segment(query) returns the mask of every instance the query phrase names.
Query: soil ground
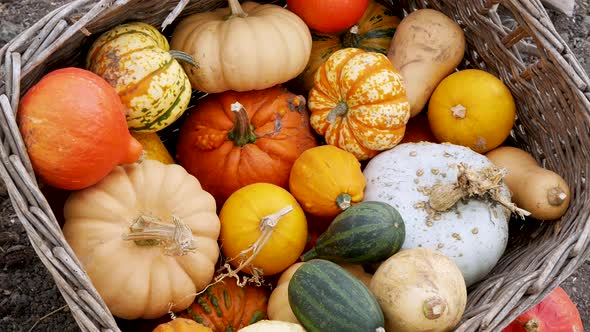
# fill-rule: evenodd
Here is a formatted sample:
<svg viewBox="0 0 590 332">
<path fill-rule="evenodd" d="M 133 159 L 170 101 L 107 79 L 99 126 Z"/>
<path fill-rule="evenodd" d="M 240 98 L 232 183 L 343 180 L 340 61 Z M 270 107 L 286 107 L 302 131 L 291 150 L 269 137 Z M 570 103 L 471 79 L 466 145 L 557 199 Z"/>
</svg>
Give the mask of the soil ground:
<svg viewBox="0 0 590 332">
<path fill-rule="evenodd" d="M 57 331 L 66 332 L 79 330 L 53 280 L 31 247 L 25 232 L 18 220 L 6 195 L 0 195 L 0 332 L 19 331 Z M 52 10 L 68 2 L 67 0 L 0 0 L 0 47 Z M 569 18 L 551 11 L 551 16 L 557 28 L 575 53 L 587 72 L 590 72 L 590 9 L 589 0 L 577 0 L 576 16 Z M 590 263 L 587 262 L 562 285 L 578 307 L 586 330 L 590 330 Z"/>
</svg>

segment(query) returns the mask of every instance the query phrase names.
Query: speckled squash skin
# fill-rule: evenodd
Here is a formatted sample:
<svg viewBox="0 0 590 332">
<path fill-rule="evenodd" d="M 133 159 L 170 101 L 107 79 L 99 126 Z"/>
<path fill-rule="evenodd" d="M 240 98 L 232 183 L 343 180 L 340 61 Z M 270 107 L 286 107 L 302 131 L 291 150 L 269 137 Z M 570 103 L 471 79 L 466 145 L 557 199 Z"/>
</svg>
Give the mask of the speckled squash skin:
<svg viewBox="0 0 590 332">
<path fill-rule="evenodd" d="M 490 201 L 473 198 L 460 201 L 448 211 L 439 213 L 432 218 L 423 205 L 428 204 L 429 198 L 423 189 L 433 186 L 439 180 L 442 184 L 455 183 L 457 179 L 457 164 L 463 162 L 475 169 L 493 165 L 489 159 L 465 147 L 446 143 L 440 144 L 423 142 L 401 144 L 390 150 L 379 154 L 368 163 L 364 171 L 367 182 L 364 201 L 380 201 L 388 203 L 397 209 L 404 219 L 406 235 L 401 251 L 412 248 L 422 247 L 437 250 L 453 259 L 462 272 L 468 287 L 484 278 L 496 264 L 506 248 L 508 237 L 508 224 L 510 213 L 507 209 Z M 510 194 L 505 184 L 501 183 L 501 191 L 509 200 Z"/>
<path fill-rule="evenodd" d="M 86 66 L 89 70 L 101 76 L 115 88 L 126 108 L 126 117 L 129 130 L 140 132 L 154 132 L 165 128 L 179 118 L 187 108 L 192 92 L 190 82 L 184 70 L 178 62 L 169 52 L 169 45 L 165 37 L 153 27 L 147 24 L 139 22 L 133 22 L 117 26 L 101 35 L 92 45 L 87 55 Z"/>
<path fill-rule="evenodd" d="M 390 149 L 400 142 L 404 135 L 406 124 L 410 116 L 410 108 L 403 83 L 402 78 L 385 55 L 356 48 L 346 48 L 333 53 L 324 64 L 319 67 L 314 78 L 314 85 L 309 94 L 308 106 L 311 113 L 310 122 L 315 131 L 324 137 L 327 143 L 338 147 L 353 154 L 360 160 L 369 159 L 381 151 Z"/>
</svg>

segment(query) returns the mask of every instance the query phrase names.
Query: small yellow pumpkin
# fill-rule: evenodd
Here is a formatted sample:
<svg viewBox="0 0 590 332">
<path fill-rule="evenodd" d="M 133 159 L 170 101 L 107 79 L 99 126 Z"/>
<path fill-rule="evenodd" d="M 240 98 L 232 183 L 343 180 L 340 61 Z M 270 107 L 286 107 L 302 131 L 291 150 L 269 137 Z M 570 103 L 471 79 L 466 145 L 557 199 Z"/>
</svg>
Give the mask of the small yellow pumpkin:
<svg viewBox="0 0 590 332">
<path fill-rule="evenodd" d="M 477 69 L 468 69 L 453 73 L 442 80 L 433 93 L 430 99 L 428 109 L 428 118 L 431 130 L 434 135 L 439 142 L 447 142 L 468 147 L 479 153 L 485 153 L 497 147 L 504 142 L 509 135 L 515 121 L 516 106 L 510 91 L 500 80 L 490 73 Z"/>
<path fill-rule="evenodd" d="M 300 155 L 291 168 L 289 183 L 290 191 L 302 206 L 305 211 L 316 216 L 327 217 L 334 217 L 351 205 L 362 201 L 365 185 L 365 179 L 362 172 L 360 163 L 353 154 L 331 145 L 323 145 L 306 150 Z"/>
<path fill-rule="evenodd" d="M 200 67 L 186 67 L 193 88 L 209 93 L 218 93 L 231 90 L 240 92 L 265 89 L 290 80 L 300 74 L 304 69 L 310 56 L 312 40 L 310 31 L 302 19 L 292 12 L 276 4 L 261 4 L 249 1 L 240 4 L 238 0 L 229 0 L 229 7 L 216 9 L 212 11 L 194 14 L 181 20 L 172 35 L 171 44 L 173 48 L 191 54 Z"/>
<path fill-rule="evenodd" d="M 157 133 L 149 133 L 131 132 L 131 134 L 142 146 L 145 153 L 144 159 L 157 160 L 165 164 L 173 164 L 176 163 L 162 142 L 160 138 Z"/>
<path fill-rule="evenodd" d="M 155 160 L 146 160 L 141 163 L 118 166 L 97 184 L 71 194 L 65 204 L 63 234 L 89 276 L 93 284 L 113 315 L 128 320 L 140 318 L 153 319 L 167 314 L 169 310 L 180 311 L 190 306 L 198 292 L 212 281 L 219 254 L 218 239 L 220 228 L 214 198 L 202 189 L 198 180 L 178 165 L 167 165 Z"/>
<path fill-rule="evenodd" d="M 346 48 L 333 53 L 318 69 L 314 78 L 314 85 L 309 94 L 308 107 L 311 112 L 310 122 L 315 131 L 324 137 L 327 143 L 341 148 L 351 153 L 360 160 L 365 160 L 375 156 L 378 152 L 392 148 L 402 140 L 410 115 L 409 106 L 402 78 L 385 55 L 356 48 Z"/>
<path fill-rule="evenodd" d="M 119 25 L 104 33 L 93 43 L 87 55 L 86 68 L 104 78 L 109 84 L 115 88 L 126 108 L 126 117 L 129 130 L 143 132 L 155 132 L 165 128 L 179 118 L 187 108 L 192 91 L 189 79 L 175 57 L 186 61 L 190 61 L 188 57 L 177 52 L 170 52 L 170 48 L 167 40 L 158 30 L 150 25 L 140 22 L 133 22 Z"/>
<path fill-rule="evenodd" d="M 179 317 L 169 322 L 163 323 L 157 326 L 152 332 L 212 332 L 214 331 L 210 328 L 196 322 L 190 319 L 182 318 Z"/>
<path fill-rule="evenodd" d="M 221 247 L 224 255 L 236 269 L 251 274 L 260 274 L 266 276 L 280 273 L 296 262 L 303 251 L 307 240 L 307 221 L 303 210 L 294 197 L 286 190 L 276 185 L 267 183 L 254 183 L 241 188 L 233 193 L 226 201 L 221 209 L 219 217 L 221 222 Z"/>
</svg>

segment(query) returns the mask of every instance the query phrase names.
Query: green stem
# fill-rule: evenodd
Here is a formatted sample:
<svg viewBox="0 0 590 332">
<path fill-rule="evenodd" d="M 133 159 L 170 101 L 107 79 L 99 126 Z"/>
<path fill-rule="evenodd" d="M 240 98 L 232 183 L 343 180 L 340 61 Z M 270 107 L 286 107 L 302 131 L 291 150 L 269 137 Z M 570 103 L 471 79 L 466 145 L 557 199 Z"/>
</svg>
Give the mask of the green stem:
<svg viewBox="0 0 590 332">
<path fill-rule="evenodd" d="M 302 262 L 304 262 L 308 261 L 317 257 L 317 253 L 315 247 L 305 253 L 300 257 Z"/>
<path fill-rule="evenodd" d="M 351 203 L 352 199 L 350 195 L 346 193 L 342 193 L 337 197 L 336 202 L 337 205 L 341 210 L 345 210 L 351 206 Z"/>
<path fill-rule="evenodd" d="M 340 40 L 341 40 L 341 44 L 346 48 L 360 48 L 361 41 L 361 37 L 358 34 L 358 25 L 355 25 L 345 33 L 341 35 Z"/>
<path fill-rule="evenodd" d="M 173 224 L 163 222 L 158 219 L 141 215 L 137 218 L 130 227 L 130 232 L 122 236 L 123 240 L 130 241 L 134 241 L 136 245 L 148 247 L 153 246 L 162 246 L 166 255 L 181 256 L 193 251 L 196 249 L 192 232 L 190 228 L 173 215 L 172 218 Z"/>
<path fill-rule="evenodd" d="M 198 64 L 196 62 L 193 57 L 189 54 L 181 51 L 175 50 L 170 50 L 169 53 L 173 58 L 177 60 L 191 65 L 197 68 L 199 68 Z"/>
<path fill-rule="evenodd" d="M 327 119 L 328 123 L 334 123 L 337 117 L 343 117 L 347 114 L 349 109 L 347 104 L 343 101 L 340 101 L 329 113 Z"/>
<path fill-rule="evenodd" d="M 234 122 L 234 126 L 232 130 L 228 132 L 228 139 L 234 141 L 236 146 L 241 147 L 247 144 L 256 142 L 256 135 L 254 132 L 254 127 L 250 124 L 247 112 L 246 111 L 242 104 L 237 101 L 231 105 L 231 111 L 234 112 L 235 121 Z"/>
</svg>

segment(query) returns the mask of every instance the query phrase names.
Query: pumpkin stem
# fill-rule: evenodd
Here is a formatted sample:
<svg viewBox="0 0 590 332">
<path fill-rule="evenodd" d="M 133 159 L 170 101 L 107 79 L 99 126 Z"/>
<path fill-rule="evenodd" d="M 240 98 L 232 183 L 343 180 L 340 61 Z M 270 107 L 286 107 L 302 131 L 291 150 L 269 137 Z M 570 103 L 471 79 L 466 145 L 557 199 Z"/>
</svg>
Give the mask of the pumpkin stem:
<svg viewBox="0 0 590 332">
<path fill-rule="evenodd" d="M 535 319 L 529 319 L 524 326 L 526 332 L 539 332 L 540 327 L 540 323 Z"/>
<path fill-rule="evenodd" d="M 343 101 L 340 101 L 329 113 L 327 119 L 328 123 L 334 123 L 337 117 L 343 117 L 347 114 L 349 109 L 347 104 Z"/>
<path fill-rule="evenodd" d="M 235 17 L 239 17 L 244 18 L 248 16 L 248 14 L 244 12 L 239 2 L 239 0 L 228 0 L 231 13 L 227 18 L 228 19 Z"/>
<path fill-rule="evenodd" d="M 354 25 L 347 31 L 340 36 L 340 41 L 343 46 L 343 47 L 354 48 L 360 48 L 361 44 L 361 36 L 358 35 L 359 29 L 358 25 Z"/>
<path fill-rule="evenodd" d="M 231 105 L 231 111 L 234 112 L 235 119 L 234 128 L 228 132 L 228 139 L 234 141 L 236 146 L 241 147 L 247 144 L 256 142 L 256 135 L 254 132 L 254 127 L 250 124 L 247 113 L 245 109 L 242 104 L 237 101 Z"/>
<path fill-rule="evenodd" d="M 547 193 L 547 199 L 550 205 L 554 206 L 558 206 L 562 205 L 565 201 L 567 197 L 567 193 L 562 189 L 559 187 L 554 187 L 550 189 L 549 189 Z"/>
<path fill-rule="evenodd" d="M 423 301 L 423 313 L 425 318 L 432 320 L 440 318 L 443 314 L 447 308 L 447 304 L 445 300 L 438 296 L 433 296 Z"/>
<path fill-rule="evenodd" d="M 386 332 L 386 331 L 383 327 L 379 327 L 374 331 L 377 332 Z"/>
<path fill-rule="evenodd" d="M 199 67 L 194 58 L 189 54 L 188 53 L 176 50 L 170 50 L 169 53 L 173 58 L 181 62 L 186 63 L 195 67 L 198 69 Z"/>
<path fill-rule="evenodd" d="M 530 212 L 517 207 L 509 198 L 502 194 L 499 190 L 502 181 L 505 175 L 505 170 L 492 166 L 485 167 L 478 170 L 471 170 L 467 164 L 460 163 L 457 165 L 458 173 L 456 183 L 441 184 L 437 184 L 432 187 L 430 191 L 428 204 L 434 211 L 443 212 L 448 210 L 454 206 L 459 200 L 470 197 L 487 198 L 502 205 L 512 212 L 517 214 L 522 217 L 530 215 Z"/>
<path fill-rule="evenodd" d="M 172 220 L 174 224 L 162 223 L 159 219 L 141 215 L 137 218 L 130 227 L 130 233 L 122 235 L 123 240 L 134 241 L 139 246 L 162 246 L 165 254 L 175 256 L 181 256 L 193 251 L 196 249 L 195 243 L 191 229 L 186 225 L 181 222 L 179 218 L 172 216 Z"/>
<path fill-rule="evenodd" d="M 281 218 L 293 211 L 293 205 L 289 205 L 272 214 L 265 216 L 260 221 L 260 226 L 261 233 L 257 240 L 251 245 L 240 253 L 237 257 L 230 259 L 232 260 L 238 257 L 245 257 L 251 252 L 250 256 L 244 261 L 234 270 L 229 270 L 229 276 L 233 277 L 240 271 L 251 263 L 258 254 L 264 247 L 271 237 L 274 230 Z"/>
<path fill-rule="evenodd" d="M 467 108 L 461 104 L 457 104 L 457 105 L 451 107 L 450 109 L 452 113 L 452 115 L 456 118 L 463 119 L 467 116 L 466 115 Z"/>
<path fill-rule="evenodd" d="M 352 199 L 350 195 L 346 193 L 342 193 L 337 197 L 336 202 L 337 205 L 341 210 L 345 210 L 351 206 L 351 203 Z"/>
</svg>

